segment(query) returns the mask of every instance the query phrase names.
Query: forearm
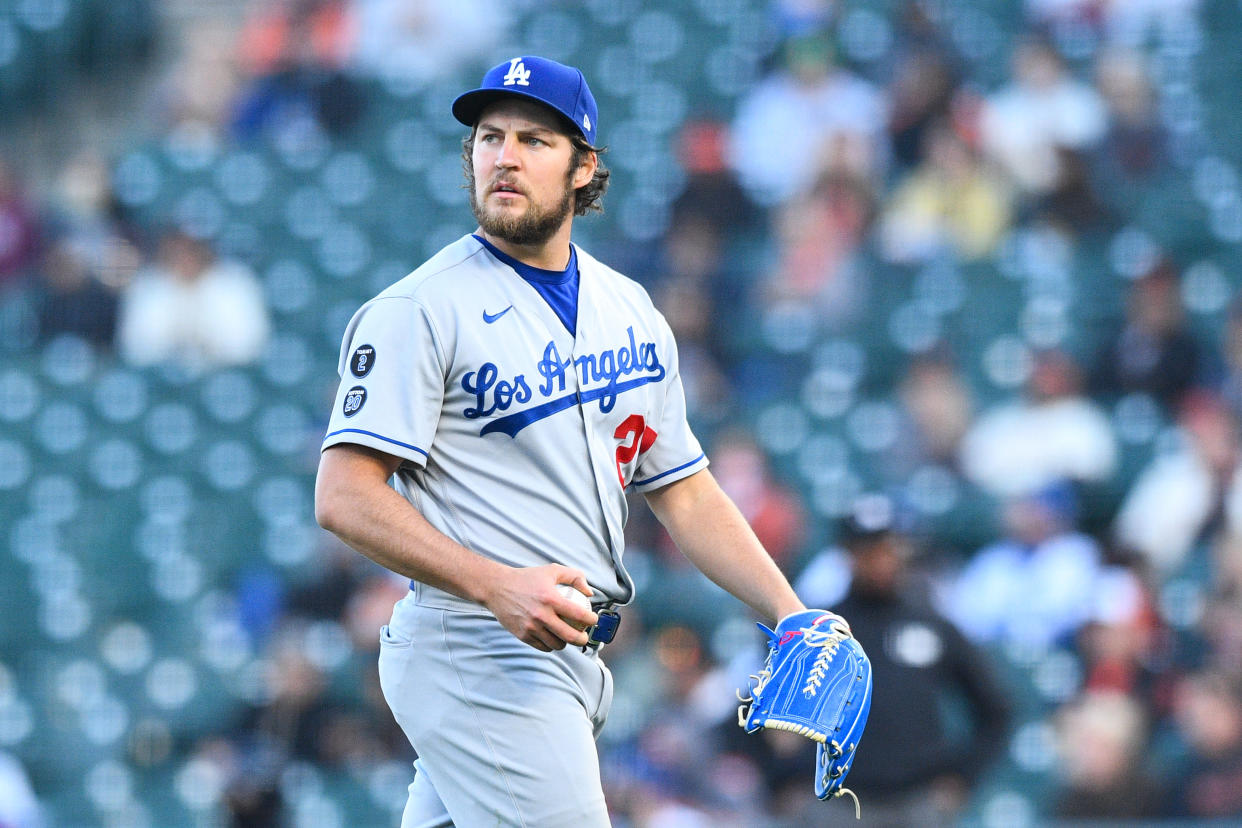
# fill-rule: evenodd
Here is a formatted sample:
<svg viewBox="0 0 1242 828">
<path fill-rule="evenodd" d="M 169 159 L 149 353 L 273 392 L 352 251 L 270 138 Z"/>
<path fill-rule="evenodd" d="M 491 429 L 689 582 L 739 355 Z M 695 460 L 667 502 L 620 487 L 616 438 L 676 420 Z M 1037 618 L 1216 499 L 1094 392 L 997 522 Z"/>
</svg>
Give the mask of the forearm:
<svg viewBox="0 0 1242 828">
<path fill-rule="evenodd" d="M 763 547 L 741 513 L 706 469 L 648 495 L 648 502 L 683 554 L 707 577 L 769 620 L 776 620 L 805 608 L 780 570 Z"/>
<path fill-rule="evenodd" d="M 594 612 L 569 600 L 556 589 L 559 584 L 569 584 L 585 595 L 591 595 L 584 573 L 558 564 L 513 568 L 485 557 L 457 543 L 431 525 L 411 504 L 386 484 L 401 460 L 360 446 L 339 445 L 322 452 L 316 486 L 316 517 L 321 525 L 341 538 L 346 544 L 390 570 L 477 603 L 491 611 L 501 624 L 520 640 L 539 650 L 549 651 L 563 648 L 567 643 L 580 646 L 588 643 L 585 629 L 599 620 Z"/>
</svg>

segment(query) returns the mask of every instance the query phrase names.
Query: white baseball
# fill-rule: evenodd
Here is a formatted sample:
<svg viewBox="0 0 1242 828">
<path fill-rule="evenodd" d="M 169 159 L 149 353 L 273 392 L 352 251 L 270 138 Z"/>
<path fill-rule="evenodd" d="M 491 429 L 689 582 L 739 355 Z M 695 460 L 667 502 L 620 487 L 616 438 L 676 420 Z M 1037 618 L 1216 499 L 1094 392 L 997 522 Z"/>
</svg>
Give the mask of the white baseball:
<svg viewBox="0 0 1242 828">
<path fill-rule="evenodd" d="M 556 588 L 562 595 L 581 607 L 589 611 L 592 611 L 591 603 L 590 599 L 575 587 L 569 584 L 558 584 Z M 574 625 L 583 628 L 576 622 L 569 622 Z"/>
</svg>

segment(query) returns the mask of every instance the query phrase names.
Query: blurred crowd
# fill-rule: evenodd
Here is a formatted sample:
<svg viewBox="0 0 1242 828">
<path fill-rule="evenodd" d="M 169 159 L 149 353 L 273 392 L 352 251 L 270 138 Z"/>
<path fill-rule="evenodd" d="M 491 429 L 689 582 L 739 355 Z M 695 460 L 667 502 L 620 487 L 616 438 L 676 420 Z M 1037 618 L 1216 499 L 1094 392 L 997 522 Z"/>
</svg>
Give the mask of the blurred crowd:
<svg viewBox="0 0 1242 828">
<path fill-rule="evenodd" d="M 1155 72 L 1157 51 L 1212 35 L 1198 0 L 1027 0 L 1003 78 L 973 75 L 969 41 L 947 27 L 943 3 L 903 2 L 888 22 L 886 60 L 866 66 L 842 53 L 842 3 L 774 0 L 767 9 L 774 44 L 761 76 L 730 113 L 695 113 L 678 132 L 676 151 L 685 182 L 661 235 L 650 245 L 611 244 L 616 264 L 649 285 L 677 335 L 691 410 L 717 475 L 808 604 L 840 609 L 875 659 L 876 704 L 850 781 L 874 824 L 950 824 L 1017 773 L 1038 771 L 1053 779 L 1036 812 L 984 811 L 990 825 L 1049 817 L 1076 820 L 1242 818 L 1242 300 L 1225 299 L 1219 326 L 1198 325 L 1188 269 L 1199 260 L 1194 248 L 1151 241 L 1125 247 L 1139 195 L 1188 170 L 1207 139 L 1177 120 Z M 606 788 L 617 826 L 806 826 L 849 809 L 813 800 L 809 746 L 785 733 L 746 736 L 736 727 L 735 694 L 763 657 L 747 613 L 692 571 L 637 501 L 626 534 L 640 595 L 604 656 L 616 674 L 617 702 L 600 744 Z M 33 317 L 28 348 L 70 334 L 135 367 L 175 364 L 197 375 L 260 360 L 275 325 L 259 279 L 245 260 L 176 222 L 151 227 L 129 215 L 112 190 L 112 160 L 89 150 L 72 159 L 36 194 L 11 159 L 0 158 L 0 296 L 22 296 Z M 399 812 L 408 747 L 378 694 L 375 633 L 405 586 L 324 535 L 313 580 L 291 585 L 263 569 L 239 574 L 232 588 L 249 644 L 270 657 L 252 705 L 186 751 L 216 773 L 232 825 L 275 825 L 304 764 L 378 776 Z M 239 146 L 308 118 L 329 134 L 349 134 L 367 104 L 360 77 L 408 91 L 482 65 L 526 6 L 479 0 L 443 4 L 374 0 L 254 1 L 240 27 L 194 23 L 147 116 L 157 133 L 203 132 Z M 1031 297 L 1009 349 L 990 356 L 1005 388 L 984 388 L 951 325 L 892 350 L 882 274 L 1001 264 L 1014 257 L 1055 272 L 1081 253 L 1115 258 L 1099 268 L 1117 291 L 1081 282 L 1049 305 Z M 812 342 L 855 342 L 828 352 L 820 404 L 835 419 L 864 396 L 892 401 L 857 414 L 869 469 L 825 503 L 752 412 L 807 393 L 789 367 L 806 317 Z M 321 652 L 324 625 L 342 632 L 353 684 L 334 687 Z M 963 505 L 945 522 L 927 502 L 947 490 Z M 0 778 L 19 779 L 6 758 Z"/>
</svg>

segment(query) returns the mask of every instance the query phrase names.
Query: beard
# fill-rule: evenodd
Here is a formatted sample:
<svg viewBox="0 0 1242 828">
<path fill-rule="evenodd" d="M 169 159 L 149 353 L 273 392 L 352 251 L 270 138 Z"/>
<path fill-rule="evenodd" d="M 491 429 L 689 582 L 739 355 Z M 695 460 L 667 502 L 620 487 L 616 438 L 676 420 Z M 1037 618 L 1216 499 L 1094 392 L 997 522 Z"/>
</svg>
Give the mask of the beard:
<svg viewBox="0 0 1242 828">
<path fill-rule="evenodd" d="M 515 215 L 506 210 L 490 210 L 479 201 L 475 177 L 472 168 L 466 170 L 467 186 L 471 210 L 483 231 L 489 235 L 519 246 L 536 246 L 546 243 L 557 232 L 574 209 L 576 193 L 572 186 L 572 177 L 575 170 L 572 166 L 565 177 L 564 192 L 559 202 L 549 207 L 537 205 L 527 197 L 528 206 L 523 213 Z"/>
</svg>

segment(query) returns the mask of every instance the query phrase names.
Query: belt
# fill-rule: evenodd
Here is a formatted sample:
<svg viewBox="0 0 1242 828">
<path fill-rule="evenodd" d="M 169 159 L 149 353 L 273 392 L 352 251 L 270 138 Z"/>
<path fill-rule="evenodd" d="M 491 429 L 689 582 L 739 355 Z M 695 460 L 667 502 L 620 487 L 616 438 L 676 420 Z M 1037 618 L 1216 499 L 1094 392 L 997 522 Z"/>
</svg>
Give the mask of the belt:
<svg viewBox="0 0 1242 828">
<path fill-rule="evenodd" d="M 597 623 L 586 630 L 588 634 L 588 642 L 582 648 L 583 652 L 590 650 L 596 650 L 603 645 L 613 641 L 620 624 L 620 615 L 613 607 L 612 601 L 592 606 L 598 617 Z"/>
</svg>

